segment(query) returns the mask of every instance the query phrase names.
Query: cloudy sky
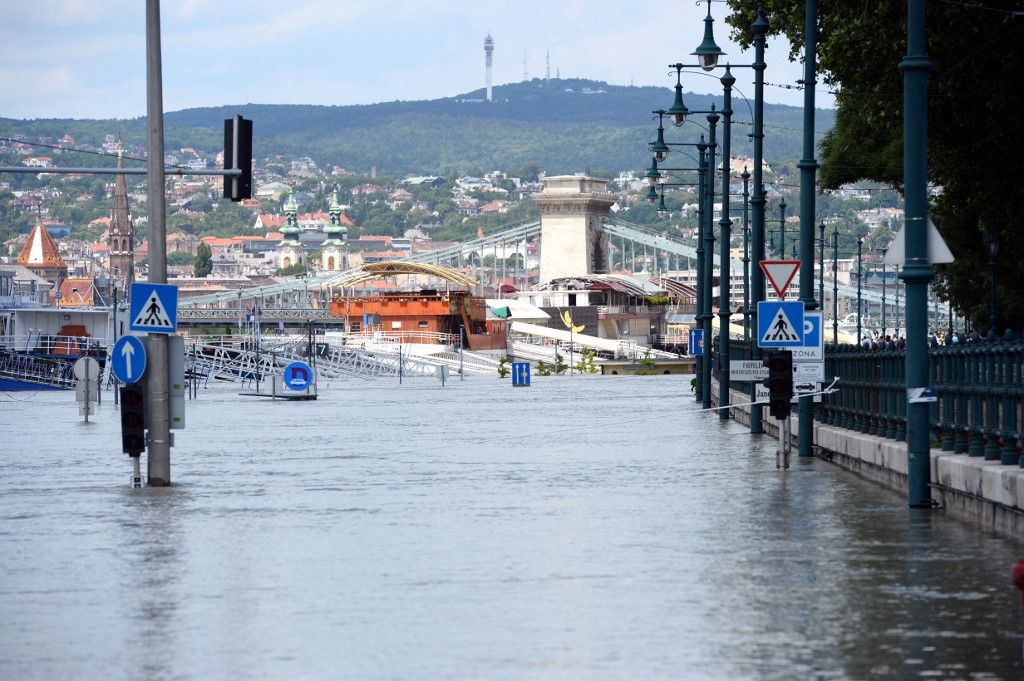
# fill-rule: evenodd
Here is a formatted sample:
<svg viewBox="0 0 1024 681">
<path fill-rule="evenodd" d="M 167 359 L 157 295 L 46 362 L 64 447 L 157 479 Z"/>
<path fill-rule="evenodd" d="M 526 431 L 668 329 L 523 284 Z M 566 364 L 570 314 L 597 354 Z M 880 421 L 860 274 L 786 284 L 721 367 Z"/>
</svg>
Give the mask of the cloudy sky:
<svg viewBox="0 0 1024 681">
<path fill-rule="evenodd" d="M 665 65 L 688 58 L 702 38 L 705 9 L 691 1 L 651 4 L 566 0 L 289 0 L 163 0 L 161 12 L 165 110 L 248 103 L 361 104 L 395 100 L 432 99 L 470 91 L 484 85 L 483 39 L 489 32 L 495 40 L 493 84 L 522 81 L 525 69 L 530 78 L 544 76 L 546 51 L 550 51 L 551 76 L 594 78 L 614 84 L 674 85 Z M 35 0 L 7 3 L 0 29 L 0 116 L 18 118 L 124 118 L 145 115 L 145 2 L 138 0 Z M 769 43 L 767 83 L 792 84 L 803 75 L 801 65 L 789 62 L 787 42 Z M 715 23 L 717 41 L 736 64 L 753 61 L 729 40 L 727 27 L 721 19 Z M 802 105 L 802 92 L 775 86 L 766 88 L 766 101 Z M 685 91 L 706 92 L 721 91 L 716 80 L 694 74 L 684 82 Z M 736 69 L 737 89 L 752 98 L 751 70 Z M 817 106 L 833 106 L 833 100 L 819 83 Z M 721 16 L 726 6 L 715 3 L 712 11 Z"/>
</svg>

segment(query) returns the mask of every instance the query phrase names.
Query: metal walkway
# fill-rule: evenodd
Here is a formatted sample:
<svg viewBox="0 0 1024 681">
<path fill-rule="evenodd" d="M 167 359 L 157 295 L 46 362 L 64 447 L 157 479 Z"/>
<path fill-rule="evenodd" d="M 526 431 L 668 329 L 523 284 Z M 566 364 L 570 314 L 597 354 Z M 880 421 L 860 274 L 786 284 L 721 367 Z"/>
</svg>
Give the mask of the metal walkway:
<svg viewBox="0 0 1024 681">
<path fill-rule="evenodd" d="M 188 345 L 186 350 L 187 368 L 196 378 L 242 381 L 266 378 L 295 360 L 312 364 L 322 379 L 349 377 L 398 377 L 437 377 L 441 366 L 447 366 L 450 374 L 455 375 L 461 367 L 464 374 L 497 374 L 498 361 L 466 351 L 461 356 L 440 346 L 438 352 L 430 354 L 413 353 L 406 345 L 380 343 L 370 348 L 346 346 L 317 342 L 310 358 L 308 339 L 303 336 L 283 336 L 265 337 L 258 347 L 250 336 L 224 336 L 198 340 Z"/>
</svg>

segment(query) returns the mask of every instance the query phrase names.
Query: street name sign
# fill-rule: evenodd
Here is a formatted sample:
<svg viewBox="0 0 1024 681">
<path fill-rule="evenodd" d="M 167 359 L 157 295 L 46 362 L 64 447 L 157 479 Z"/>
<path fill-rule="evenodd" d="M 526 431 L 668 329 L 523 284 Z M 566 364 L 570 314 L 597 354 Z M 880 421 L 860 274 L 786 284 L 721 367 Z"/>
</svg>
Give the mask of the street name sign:
<svg viewBox="0 0 1024 681">
<path fill-rule="evenodd" d="M 751 382 L 764 380 L 768 378 L 768 368 L 764 365 L 762 360 L 731 360 L 729 374 L 730 380 L 737 381 L 747 381 Z"/>
<path fill-rule="evenodd" d="M 176 333 L 176 323 L 178 292 L 178 286 L 166 284 L 144 283 L 133 283 L 131 288 L 130 321 L 130 330 L 154 333 L 171 334 Z"/>
<path fill-rule="evenodd" d="M 789 349 L 802 347 L 804 343 L 804 303 L 800 301 L 759 301 L 758 306 L 758 347 L 765 348 L 785 348 Z"/>
<path fill-rule="evenodd" d="M 112 351 L 111 359 L 113 372 L 117 379 L 123 383 L 130 384 L 139 381 L 146 369 L 147 359 L 146 350 L 140 339 L 134 336 L 123 336 L 116 342 Z"/>
<path fill-rule="evenodd" d="M 801 264 L 801 260 L 760 260 L 760 266 L 770 284 L 771 284 L 779 298 L 784 298 L 785 294 Z"/>
</svg>

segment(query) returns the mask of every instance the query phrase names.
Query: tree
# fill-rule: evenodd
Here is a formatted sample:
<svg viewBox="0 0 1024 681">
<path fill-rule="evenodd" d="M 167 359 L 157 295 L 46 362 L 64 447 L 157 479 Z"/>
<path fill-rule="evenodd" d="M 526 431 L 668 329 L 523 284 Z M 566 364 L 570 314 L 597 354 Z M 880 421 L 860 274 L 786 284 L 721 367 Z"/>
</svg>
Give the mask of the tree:
<svg viewBox="0 0 1024 681">
<path fill-rule="evenodd" d="M 933 64 L 928 79 L 928 162 L 930 183 L 940 191 L 931 201 L 930 214 L 956 258 L 956 263 L 935 266 L 937 291 L 982 328 L 988 327 L 988 296 L 978 294 L 988 283 L 987 235 L 1000 236 L 998 306 L 1004 323 L 1019 330 L 1024 324 L 1024 298 L 1015 292 L 1024 273 L 1024 242 L 1016 236 L 1018 216 L 1024 212 L 1024 187 L 1007 166 L 1007 151 L 1024 149 L 1024 128 L 1018 120 L 1024 99 L 1021 89 L 1012 85 L 1024 68 L 1024 51 L 1019 48 L 1020 22 L 1011 16 L 1020 4 L 1012 0 L 993 0 L 982 5 L 971 2 L 929 3 L 926 21 L 926 51 Z M 838 88 L 836 123 L 821 145 L 821 186 L 831 188 L 863 178 L 884 182 L 903 190 L 903 76 L 898 67 L 906 51 L 906 12 L 904 3 L 819 3 L 819 63 L 826 84 Z M 763 0 L 773 34 L 785 34 L 794 46 L 791 59 L 802 44 L 804 0 Z M 743 0 L 728 0 L 734 14 L 728 19 L 741 43 L 749 46 L 756 6 Z"/>
<path fill-rule="evenodd" d="M 186 265 L 195 263 L 195 257 L 184 251 L 176 251 L 167 255 L 166 261 L 168 265 Z"/>
<path fill-rule="evenodd" d="M 204 243 L 199 243 L 194 261 L 194 276 L 198 278 L 206 277 L 213 272 L 212 250 L 209 245 Z"/>
<path fill-rule="evenodd" d="M 275 270 L 275 276 L 286 276 L 303 275 L 308 272 L 308 268 L 306 264 L 300 262 Z"/>
</svg>

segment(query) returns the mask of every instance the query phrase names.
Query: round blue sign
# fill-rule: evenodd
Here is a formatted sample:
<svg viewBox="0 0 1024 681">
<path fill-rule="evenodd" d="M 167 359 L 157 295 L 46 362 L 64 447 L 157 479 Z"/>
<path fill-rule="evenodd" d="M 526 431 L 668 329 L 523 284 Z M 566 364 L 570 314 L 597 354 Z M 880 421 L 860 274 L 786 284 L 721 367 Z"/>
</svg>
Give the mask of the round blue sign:
<svg viewBox="0 0 1024 681">
<path fill-rule="evenodd" d="M 309 364 L 299 361 L 288 364 L 284 369 L 283 376 L 284 385 L 289 389 L 298 391 L 305 390 L 312 383 L 313 377 L 313 371 Z"/>
<path fill-rule="evenodd" d="M 139 381 L 145 372 L 147 361 L 146 348 L 138 337 L 128 335 L 120 338 L 113 347 L 111 355 L 112 368 L 116 378 L 123 383 L 130 384 Z"/>
</svg>

